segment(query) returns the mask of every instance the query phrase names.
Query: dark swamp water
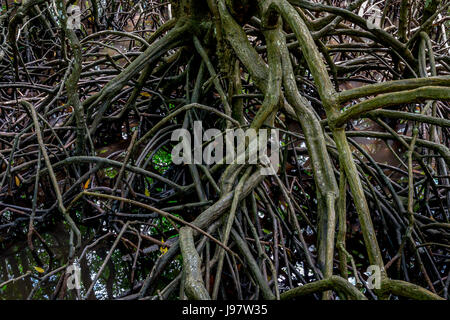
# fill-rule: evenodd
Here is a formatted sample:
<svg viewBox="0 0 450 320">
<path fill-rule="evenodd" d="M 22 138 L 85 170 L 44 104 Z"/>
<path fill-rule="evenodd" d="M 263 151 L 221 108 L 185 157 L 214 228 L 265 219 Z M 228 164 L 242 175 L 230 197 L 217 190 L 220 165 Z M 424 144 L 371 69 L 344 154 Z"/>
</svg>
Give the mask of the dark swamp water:
<svg viewBox="0 0 450 320">
<path fill-rule="evenodd" d="M 23 299 L 76 299 L 84 296 L 109 253 L 115 238 L 114 236 L 108 236 L 108 232 L 104 232 L 97 244 L 88 249 L 81 260 L 76 260 L 74 265 L 78 267 L 80 289 L 66 287 L 61 289 L 61 284 L 66 271 L 65 265 L 69 254 L 69 233 L 62 222 L 58 222 L 39 232 L 39 236 L 33 236 L 33 242 L 34 250 L 30 250 L 25 234 L 21 240 L 7 241 L 0 237 L 0 300 Z M 150 271 L 155 261 L 162 253 L 160 247 L 155 245 L 141 249 L 139 257 L 134 263 L 136 250 L 130 250 L 130 246 L 127 246 L 127 234 L 112 253 L 110 258 L 94 286 L 88 299 L 116 299 L 137 292 L 132 290 L 140 285 Z M 161 278 L 161 287 L 170 282 L 178 274 L 180 267 L 172 264 Z M 95 243 L 94 231 L 82 227 L 83 243 Z M 59 270 L 45 280 L 41 281 L 49 272 Z M 73 270 L 71 274 L 67 272 L 66 276 L 74 275 Z M 75 276 L 72 281 L 66 281 L 75 284 Z M 20 278 L 14 282 L 10 280 Z"/>
</svg>

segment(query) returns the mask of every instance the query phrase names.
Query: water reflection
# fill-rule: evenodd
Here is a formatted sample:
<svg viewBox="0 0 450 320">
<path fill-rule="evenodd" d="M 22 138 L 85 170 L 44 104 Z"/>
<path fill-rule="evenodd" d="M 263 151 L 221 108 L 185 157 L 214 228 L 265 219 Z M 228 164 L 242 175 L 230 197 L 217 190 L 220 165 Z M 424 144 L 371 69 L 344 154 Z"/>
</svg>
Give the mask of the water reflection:
<svg viewBox="0 0 450 320">
<path fill-rule="evenodd" d="M 0 242 L 0 284 L 4 283 L 9 280 L 18 278 L 28 273 L 30 274 L 16 281 L 12 281 L 0 287 L 0 299 L 4 300 L 15 299 L 27 299 L 33 290 L 32 299 L 77 299 L 85 294 L 108 254 L 114 240 L 114 236 L 106 236 L 88 251 L 78 264 L 80 268 L 80 290 L 71 290 L 64 286 L 63 287 L 65 268 L 52 275 L 44 282 L 39 283 L 43 276 L 65 265 L 67 261 L 69 246 L 69 233 L 62 222 L 59 222 L 44 231 L 40 231 L 38 236 L 33 237 L 33 252 L 29 247 L 25 236 L 21 240 L 8 243 Z M 156 258 L 160 254 L 159 250 L 143 251 L 137 262 L 133 273 L 133 265 L 135 254 L 136 250 L 131 250 L 126 245 L 126 241 L 121 241 L 112 254 L 110 259 L 94 287 L 88 299 L 113 299 L 133 292 L 132 287 L 138 287 L 150 271 Z M 94 243 L 94 230 L 90 228 L 83 228 L 83 244 Z M 166 274 L 168 282 L 176 276 L 176 271 L 180 267 L 175 265 Z M 163 276 L 161 286 L 166 282 Z M 71 275 L 66 273 L 66 277 Z"/>
</svg>

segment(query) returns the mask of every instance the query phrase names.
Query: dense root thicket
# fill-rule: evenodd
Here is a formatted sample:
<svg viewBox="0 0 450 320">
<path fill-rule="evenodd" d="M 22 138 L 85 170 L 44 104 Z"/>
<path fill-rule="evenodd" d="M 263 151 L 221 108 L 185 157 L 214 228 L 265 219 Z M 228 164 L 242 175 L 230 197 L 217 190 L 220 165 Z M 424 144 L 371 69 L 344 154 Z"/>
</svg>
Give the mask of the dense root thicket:
<svg viewBox="0 0 450 320">
<path fill-rule="evenodd" d="M 54 0 L 1 1 L 0 24 L 0 297 L 71 299 L 305 299 L 448 299 L 450 246 L 449 119 L 450 81 L 449 2 L 442 0 L 349 1 L 331 0 L 181 0 L 173 1 L 129 0 L 81 1 L 81 29 L 72 28 L 74 1 Z M 279 164 L 274 175 L 264 175 L 262 164 L 175 164 L 171 158 L 173 131 L 183 128 L 193 133 L 196 121 L 202 121 L 202 131 L 213 128 L 224 134 L 226 129 L 279 129 Z M 71 267 L 81 266 L 81 287 L 71 291 Z M 63 228 L 56 238 L 50 230 Z M 212 138 L 203 145 L 215 144 Z"/>
</svg>

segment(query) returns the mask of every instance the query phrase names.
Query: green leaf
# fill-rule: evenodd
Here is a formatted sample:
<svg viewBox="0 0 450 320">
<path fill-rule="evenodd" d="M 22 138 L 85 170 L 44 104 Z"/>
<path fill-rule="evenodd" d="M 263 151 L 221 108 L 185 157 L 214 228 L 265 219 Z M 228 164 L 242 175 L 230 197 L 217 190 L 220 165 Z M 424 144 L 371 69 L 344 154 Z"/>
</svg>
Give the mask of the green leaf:
<svg viewBox="0 0 450 320">
<path fill-rule="evenodd" d="M 105 175 L 110 178 L 113 179 L 118 173 L 118 171 L 114 168 L 111 167 L 104 169 Z"/>
</svg>

